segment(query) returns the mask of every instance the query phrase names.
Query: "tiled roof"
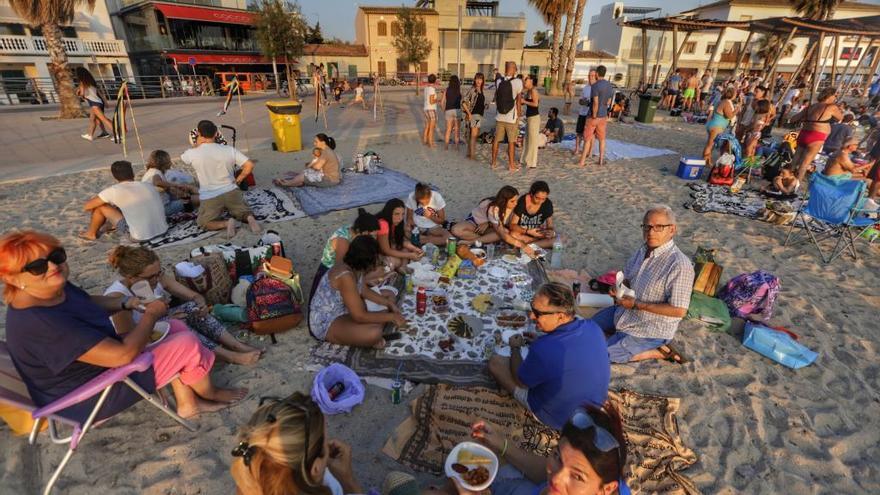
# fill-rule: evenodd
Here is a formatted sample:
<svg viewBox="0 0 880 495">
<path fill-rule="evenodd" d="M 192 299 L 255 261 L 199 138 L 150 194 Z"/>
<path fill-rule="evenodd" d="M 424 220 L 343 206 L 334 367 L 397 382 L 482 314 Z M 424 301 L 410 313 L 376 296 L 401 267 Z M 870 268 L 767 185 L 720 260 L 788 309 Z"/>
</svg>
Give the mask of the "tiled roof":
<svg viewBox="0 0 880 495">
<path fill-rule="evenodd" d="M 359 6 L 358 8 L 368 14 L 392 14 L 396 15 L 400 7 L 370 6 Z M 437 11 L 433 9 L 427 9 L 419 8 L 412 10 L 417 10 L 419 15 L 440 15 Z"/>
<path fill-rule="evenodd" d="M 304 55 L 313 56 L 337 56 L 366 57 L 368 53 L 364 45 L 327 44 L 326 44 L 307 44 L 304 48 Z"/>
</svg>

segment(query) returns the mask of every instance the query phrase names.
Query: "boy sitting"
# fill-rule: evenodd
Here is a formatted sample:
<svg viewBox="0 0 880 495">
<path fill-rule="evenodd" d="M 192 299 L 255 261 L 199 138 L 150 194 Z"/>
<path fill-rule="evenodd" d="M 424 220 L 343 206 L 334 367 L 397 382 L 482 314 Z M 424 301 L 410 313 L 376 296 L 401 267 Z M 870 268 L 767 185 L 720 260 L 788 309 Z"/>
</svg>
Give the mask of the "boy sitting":
<svg viewBox="0 0 880 495">
<path fill-rule="evenodd" d="M 163 203 L 156 189 L 149 184 L 134 180 L 134 174 L 131 163 L 127 161 L 116 161 L 111 166 L 111 173 L 118 183 L 103 190 L 84 204 L 84 210 L 92 213 L 88 230 L 79 234 L 80 238 L 91 241 L 97 239 L 101 227 L 108 224 L 108 231 L 115 230 L 122 234 L 129 234 L 134 241 L 144 241 L 165 233 L 167 228 Z"/>
</svg>

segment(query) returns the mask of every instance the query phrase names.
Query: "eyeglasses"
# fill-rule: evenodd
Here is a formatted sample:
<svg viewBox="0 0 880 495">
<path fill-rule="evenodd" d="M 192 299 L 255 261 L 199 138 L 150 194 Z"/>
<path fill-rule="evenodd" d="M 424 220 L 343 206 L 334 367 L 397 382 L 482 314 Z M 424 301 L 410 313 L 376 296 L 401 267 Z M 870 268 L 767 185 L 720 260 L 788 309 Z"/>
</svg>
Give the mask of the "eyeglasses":
<svg viewBox="0 0 880 495">
<path fill-rule="evenodd" d="M 555 314 L 562 312 L 558 310 L 546 311 L 542 311 L 535 309 L 534 305 L 530 305 L 530 312 L 535 315 L 536 318 L 543 316 Z"/>
<path fill-rule="evenodd" d="M 644 232 L 649 232 L 653 231 L 660 232 L 665 230 L 673 226 L 672 224 L 658 225 L 641 224 L 641 227 Z"/>
<path fill-rule="evenodd" d="M 164 268 L 160 268 L 160 270 L 156 273 L 152 275 L 148 276 L 139 276 L 136 278 L 149 281 L 158 281 L 158 280 L 164 273 Z"/>
<path fill-rule="evenodd" d="M 596 448 L 604 452 L 608 452 L 621 446 L 616 438 L 606 429 L 597 425 L 590 414 L 584 408 L 577 408 L 569 422 L 575 427 L 581 430 L 586 430 L 590 428 L 594 428 L 594 435 L 593 442 Z"/>
<path fill-rule="evenodd" d="M 58 247 L 53 250 L 44 258 L 40 258 L 27 263 L 21 270 L 22 273 L 27 272 L 33 275 L 38 276 L 44 275 L 48 270 L 48 263 L 51 262 L 56 265 L 60 265 L 66 262 L 67 258 L 66 252 L 63 247 Z"/>
</svg>

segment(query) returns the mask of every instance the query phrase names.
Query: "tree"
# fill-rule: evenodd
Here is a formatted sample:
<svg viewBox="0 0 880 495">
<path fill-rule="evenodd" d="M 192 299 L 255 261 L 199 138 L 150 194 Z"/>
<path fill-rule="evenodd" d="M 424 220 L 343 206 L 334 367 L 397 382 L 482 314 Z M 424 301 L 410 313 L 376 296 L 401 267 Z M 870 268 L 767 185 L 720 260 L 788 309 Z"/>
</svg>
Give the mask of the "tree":
<svg viewBox="0 0 880 495">
<path fill-rule="evenodd" d="M 560 38 L 561 20 L 565 13 L 569 11 L 571 3 L 575 0 L 529 0 L 529 2 L 538 12 L 547 24 L 552 26 L 551 58 L 550 67 L 551 80 L 554 81 L 558 79 L 559 75 L 560 46 Z M 555 93 L 553 85 L 550 92 Z"/>
<path fill-rule="evenodd" d="M 534 32 L 533 39 L 533 45 L 540 45 L 546 41 L 548 37 L 549 33 L 548 31 L 539 31 Z"/>
<path fill-rule="evenodd" d="M 86 8 L 91 12 L 94 8 L 96 0 L 9 0 L 9 4 L 16 13 L 32 26 L 40 27 L 46 42 L 46 46 L 50 59 L 48 66 L 60 100 L 60 108 L 59 117 L 64 119 L 82 117 L 83 113 L 79 99 L 75 94 L 72 75 L 68 68 L 68 58 L 64 45 L 61 25 L 72 23 L 76 11 L 81 8 Z"/>
<path fill-rule="evenodd" d="M 301 14 L 297 4 L 288 1 L 278 0 L 260 0 L 254 22 L 257 38 L 263 54 L 268 58 L 272 59 L 274 68 L 276 59 L 284 59 L 291 98 L 296 98 L 296 90 L 294 82 L 292 66 L 297 58 L 302 56 L 308 27 Z M 277 85 L 277 70 L 276 72 L 276 87 Z"/>
<path fill-rule="evenodd" d="M 764 65 L 769 67 L 777 57 L 787 36 L 781 36 L 774 34 L 769 35 L 762 35 L 755 43 L 756 48 L 755 52 L 762 61 Z M 793 52 L 795 48 L 794 43 L 789 42 L 782 53 L 783 56 L 790 56 Z"/>
<path fill-rule="evenodd" d="M 306 42 L 310 44 L 323 44 L 324 42 L 319 20 L 314 26 L 309 29 L 309 31 Z"/>
<path fill-rule="evenodd" d="M 563 50 L 567 50 L 567 54 L 566 61 L 564 65 L 564 76 L 559 79 L 558 88 L 561 89 L 563 84 L 571 81 L 574 69 L 578 40 L 580 36 L 583 15 L 586 4 L 586 0 L 577 0 L 574 16 L 574 21 L 572 27 L 570 40 L 568 45 L 563 47 Z"/>
<path fill-rule="evenodd" d="M 816 20 L 827 20 L 831 18 L 834 12 L 844 0 L 790 0 L 793 7 L 797 12 L 801 16 Z"/>
<path fill-rule="evenodd" d="M 394 37 L 393 44 L 400 58 L 410 66 L 414 66 L 416 75 L 416 93 L 419 94 L 419 65 L 429 57 L 432 49 L 432 42 L 426 38 L 426 25 L 423 17 L 418 15 L 417 9 L 402 7 L 397 11 L 397 21 L 399 28 Z"/>
</svg>

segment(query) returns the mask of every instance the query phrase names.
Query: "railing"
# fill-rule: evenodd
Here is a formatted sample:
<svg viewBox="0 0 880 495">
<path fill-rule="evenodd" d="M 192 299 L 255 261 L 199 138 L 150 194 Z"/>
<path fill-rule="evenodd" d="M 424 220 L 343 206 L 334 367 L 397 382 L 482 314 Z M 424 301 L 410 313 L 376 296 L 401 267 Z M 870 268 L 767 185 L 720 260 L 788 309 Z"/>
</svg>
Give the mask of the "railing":
<svg viewBox="0 0 880 495">
<path fill-rule="evenodd" d="M 126 56 L 124 44 L 121 40 L 95 40 L 75 38 L 63 38 L 64 47 L 68 55 L 75 56 L 87 56 L 91 55 L 102 56 Z M 0 54 L 7 55 L 44 55 L 49 54 L 45 37 L 35 36 L 6 35 L 0 35 Z"/>
</svg>

